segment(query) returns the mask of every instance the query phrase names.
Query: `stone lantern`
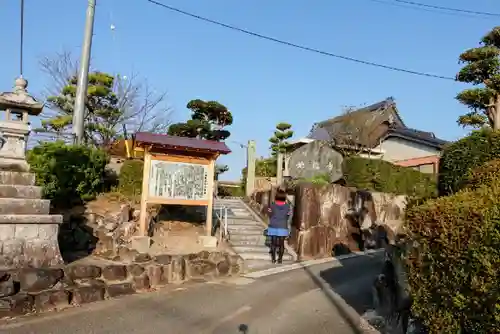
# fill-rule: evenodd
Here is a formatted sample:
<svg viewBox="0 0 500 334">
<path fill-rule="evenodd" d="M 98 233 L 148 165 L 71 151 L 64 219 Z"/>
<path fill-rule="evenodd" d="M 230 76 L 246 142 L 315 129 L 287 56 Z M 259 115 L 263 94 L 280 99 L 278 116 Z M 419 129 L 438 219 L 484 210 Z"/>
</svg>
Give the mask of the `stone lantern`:
<svg viewBox="0 0 500 334">
<path fill-rule="evenodd" d="M 28 172 L 29 166 L 26 160 L 26 152 L 27 140 L 30 130 L 29 115 L 36 116 L 40 114 L 43 108 L 43 104 L 37 101 L 34 97 L 30 96 L 26 90 L 28 83 L 24 78 L 20 77 L 15 82 L 14 92 L 8 92 L 0 93 L 0 111 L 5 111 L 5 118 L 0 121 L 0 168 Z"/>
</svg>

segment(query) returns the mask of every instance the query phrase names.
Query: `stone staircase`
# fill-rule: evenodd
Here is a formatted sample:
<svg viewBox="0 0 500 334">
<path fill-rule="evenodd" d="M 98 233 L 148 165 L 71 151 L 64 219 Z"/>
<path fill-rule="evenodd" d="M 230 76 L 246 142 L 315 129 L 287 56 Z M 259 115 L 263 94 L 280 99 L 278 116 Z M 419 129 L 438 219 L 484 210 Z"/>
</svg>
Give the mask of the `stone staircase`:
<svg viewBox="0 0 500 334">
<path fill-rule="evenodd" d="M 42 192 L 40 187 L 35 186 L 35 175 L 31 173 L 6 171 L 0 171 L 0 269 L 27 267 L 45 267 L 57 265 L 63 263 L 58 244 L 58 232 L 59 226 L 62 222 L 62 215 L 49 215 L 50 207 L 50 200 L 41 199 Z"/>
<path fill-rule="evenodd" d="M 267 269 L 280 265 L 278 264 L 272 265 L 270 258 L 269 249 L 265 244 L 265 240 L 264 231 L 266 227 L 264 223 L 258 217 L 241 199 L 237 198 L 225 199 L 216 199 L 214 206 L 214 210 L 223 207 L 227 207 L 228 221 L 229 243 L 233 250 L 244 260 L 247 271 L 254 271 Z M 283 259 L 283 263 L 292 263 L 294 258 L 289 249 L 285 249 L 285 253 Z"/>
</svg>

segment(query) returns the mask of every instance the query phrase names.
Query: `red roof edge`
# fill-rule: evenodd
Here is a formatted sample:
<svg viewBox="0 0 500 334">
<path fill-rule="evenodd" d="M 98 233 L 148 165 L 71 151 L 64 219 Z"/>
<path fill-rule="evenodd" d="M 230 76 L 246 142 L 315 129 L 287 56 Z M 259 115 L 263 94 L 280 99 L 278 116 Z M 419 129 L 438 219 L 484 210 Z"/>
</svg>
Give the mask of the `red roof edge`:
<svg viewBox="0 0 500 334">
<path fill-rule="evenodd" d="M 231 153 L 231 151 L 228 147 L 224 142 L 219 142 L 215 141 L 198 139 L 194 138 L 173 136 L 146 132 L 139 132 L 135 134 L 135 141 L 138 142 L 156 145 L 161 145 L 175 147 L 179 147 L 191 149 L 208 151 L 216 153 L 225 154 Z"/>
</svg>

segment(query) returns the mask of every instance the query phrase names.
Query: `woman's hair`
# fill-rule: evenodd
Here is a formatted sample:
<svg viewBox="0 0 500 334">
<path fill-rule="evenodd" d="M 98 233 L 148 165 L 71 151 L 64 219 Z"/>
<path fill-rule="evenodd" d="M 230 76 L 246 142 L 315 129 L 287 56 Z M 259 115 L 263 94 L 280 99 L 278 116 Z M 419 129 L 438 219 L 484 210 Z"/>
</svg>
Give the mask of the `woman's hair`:
<svg viewBox="0 0 500 334">
<path fill-rule="evenodd" d="M 287 197 L 286 194 L 287 193 L 281 190 L 278 190 L 276 193 L 275 197 L 275 201 L 286 201 Z"/>
</svg>

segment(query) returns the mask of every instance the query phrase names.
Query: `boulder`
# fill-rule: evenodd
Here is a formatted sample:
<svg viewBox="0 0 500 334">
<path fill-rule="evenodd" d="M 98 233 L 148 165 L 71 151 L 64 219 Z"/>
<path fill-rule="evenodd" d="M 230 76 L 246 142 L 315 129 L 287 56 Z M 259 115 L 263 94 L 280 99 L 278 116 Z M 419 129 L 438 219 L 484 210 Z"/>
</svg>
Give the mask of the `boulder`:
<svg viewBox="0 0 500 334">
<path fill-rule="evenodd" d="M 27 292 L 37 292 L 50 289 L 54 287 L 64 276 L 64 273 L 62 269 L 53 269 L 46 268 L 42 269 L 24 269 L 20 270 L 17 276 L 20 286 L 20 290 Z"/>
<path fill-rule="evenodd" d="M 89 286 L 82 286 L 75 288 L 72 292 L 72 304 L 78 305 L 95 302 L 99 301 L 104 300 L 106 290 L 104 286 L 91 285 Z"/>
<path fill-rule="evenodd" d="M 86 279 L 97 278 L 101 276 L 101 268 L 97 266 L 89 265 L 71 265 L 67 267 L 66 266 L 65 271 L 67 276 L 74 280 L 75 279 Z"/>
<path fill-rule="evenodd" d="M 71 300 L 70 292 L 65 290 L 56 290 L 52 291 L 46 291 L 33 295 L 34 301 L 34 307 L 35 311 L 39 312 L 52 311 L 50 310 L 60 309 L 66 307 L 70 304 L 70 298 Z"/>
<path fill-rule="evenodd" d="M 114 284 L 108 285 L 107 289 L 107 293 L 110 298 L 119 297 L 117 296 L 134 294 L 135 290 L 132 284 L 133 283 L 117 283 L 119 284 Z"/>
<path fill-rule="evenodd" d="M 102 270 L 102 277 L 107 280 L 110 281 L 118 281 L 125 280 L 127 277 L 127 273 L 126 266 L 122 265 L 111 265 L 104 267 Z"/>
</svg>

